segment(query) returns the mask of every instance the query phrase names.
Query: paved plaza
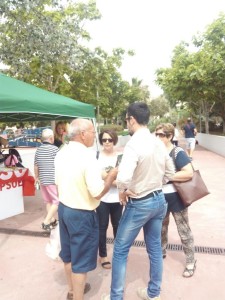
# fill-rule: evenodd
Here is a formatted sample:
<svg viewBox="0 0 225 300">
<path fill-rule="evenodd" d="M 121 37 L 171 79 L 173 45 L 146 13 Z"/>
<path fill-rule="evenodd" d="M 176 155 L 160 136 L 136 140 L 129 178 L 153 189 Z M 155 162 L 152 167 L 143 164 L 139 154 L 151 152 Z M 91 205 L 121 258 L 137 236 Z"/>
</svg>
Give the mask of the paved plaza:
<svg viewBox="0 0 225 300">
<path fill-rule="evenodd" d="M 194 235 L 196 251 L 197 268 L 193 278 L 183 278 L 182 274 L 185 264 L 178 234 L 173 219 L 171 218 L 169 230 L 169 239 L 170 247 L 164 263 L 164 269 L 161 300 L 200 300 L 225 299 L 224 277 L 225 271 L 225 187 L 224 183 L 225 175 L 225 158 L 209 151 L 198 145 L 194 155 L 193 166 L 199 169 L 210 191 L 210 195 L 192 205 L 189 209 L 190 225 Z M 44 234 L 40 227 L 45 211 L 39 190 L 34 197 L 24 197 L 25 213 L 0 221 L 0 300 L 66 300 L 67 290 L 62 261 L 52 260 L 45 254 L 45 247 L 49 240 L 48 234 Z M 141 231 L 137 239 L 141 243 L 137 243 L 131 249 L 128 260 L 126 287 L 124 300 L 138 300 L 135 289 L 147 286 L 148 276 L 148 259 L 143 243 L 143 236 Z M 83 299 L 100 300 L 101 294 L 109 292 L 111 276 L 111 271 L 103 269 L 99 263 L 97 268 L 88 274 L 88 280 L 91 284 L 91 290 Z M 19 150 L 22 155 L 24 165 L 33 171 L 33 164 L 34 149 Z M 109 258 L 112 258 L 113 243 L 108 243 Z M 113 237 L 111 226 L 108 231 L 108 237 Z"/>
</svg>

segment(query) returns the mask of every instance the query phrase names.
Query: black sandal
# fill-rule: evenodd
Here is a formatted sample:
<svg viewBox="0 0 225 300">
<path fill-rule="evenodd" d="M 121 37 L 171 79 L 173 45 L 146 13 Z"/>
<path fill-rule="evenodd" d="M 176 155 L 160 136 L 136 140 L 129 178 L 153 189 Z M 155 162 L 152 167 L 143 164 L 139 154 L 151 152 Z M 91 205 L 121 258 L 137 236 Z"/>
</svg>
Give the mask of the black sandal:
<svg viewBox="0 0 225 300">
<path fill-rule="evenodd" d="M 42 229 L 47 231 L 50 232 L 53 228 L 51 224 L 50 222 L 50 224 L 46 224 L 42 223 Z"/>
<path fill-rule="evenodd" d="M 49 224 L 53 227 L 53 228 L 57 226 L 58 222 L 56 219 L 54 221 Z"/>
</svg>

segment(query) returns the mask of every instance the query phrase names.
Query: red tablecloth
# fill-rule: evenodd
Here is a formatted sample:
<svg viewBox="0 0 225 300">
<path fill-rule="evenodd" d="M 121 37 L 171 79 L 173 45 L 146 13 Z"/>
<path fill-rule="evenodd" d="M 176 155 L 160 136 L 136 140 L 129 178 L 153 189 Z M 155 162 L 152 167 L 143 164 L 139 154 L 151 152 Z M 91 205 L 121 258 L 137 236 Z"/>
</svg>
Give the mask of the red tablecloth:
<svg viewBox="0 0 225 300">
<path fill-rule="evenodd" d="M 2 190 L 2 188 L 10 189 L 18 186 L 22 186 L 23 192 L 23 196 L 33 196 L 35 195 L 34 178 L 28 168 L 14 168 L 16 169 L 10 168 L 3 168 L 1 169 L 0 170 L 0 193 Z"/>
</svg>

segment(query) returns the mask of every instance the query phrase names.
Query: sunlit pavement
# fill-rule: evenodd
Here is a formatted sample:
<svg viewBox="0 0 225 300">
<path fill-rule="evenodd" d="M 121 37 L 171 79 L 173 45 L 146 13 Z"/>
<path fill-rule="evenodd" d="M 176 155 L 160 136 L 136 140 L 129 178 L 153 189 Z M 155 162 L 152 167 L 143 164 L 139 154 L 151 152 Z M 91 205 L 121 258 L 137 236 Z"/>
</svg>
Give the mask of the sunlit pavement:
<svg viewBox="0 0 225 300">
<path fill-rule="evenodd" d="M 185 265 L 183 252 L 179 250 L 180 240 L 172 217 L 169 229 L 169 242 L 173 249 L 167 252 L 167 257 L 164 261 L 164 269 L 161 300 L 198 300 L 225 299 L 224 277 L 225 263 L 225 189 L 224 185 L 225 171 L 225 158 L 197 146 L 193 162 L 194 167 L 199 169 L 211 193 L 210 195 L 192 205 L 189 209 L 190 224 L 195 238 L 197 268 L 193 277 L 188 279 L 181 277 Z M 25 213 L 0 221 L 0 300 L 7 300 L 54 300 L 65 300 L 68 292 L 62 262 L 50 259 L 45 253 L 45 248 L 50 238 L 43 236 L 40 227 L 45 211 L 39 190 L 35 197 L 24 197 Z M 128 261 L 126 284 L 124 300 L 132 300 L 139 299 L 136 295 L 136 288 L 147 286 L 149 268 L 147 255 L 144 246 L 131 248 Z M 99 300 L 102 294 L 110 291 L 111 271 L 103 269 L 98 262 L 97 268 L 88 274 L 88 280 L 91 284 L 92 289 L 83 299 Z M 33 171 L 33 148 L 24 150 L 19 150 L 22 155 L 24 165 Z M 109 257 L 112 258 L 113 245 L 109 243 L 108 248 Z M 142 231 L 136 240 L 143 241 Z M 111 226 L 108 231 L 108 237 L 112 237 L 112 231 Z M 17 230 L 13 234 L 13 229 Z"/>
</svg>

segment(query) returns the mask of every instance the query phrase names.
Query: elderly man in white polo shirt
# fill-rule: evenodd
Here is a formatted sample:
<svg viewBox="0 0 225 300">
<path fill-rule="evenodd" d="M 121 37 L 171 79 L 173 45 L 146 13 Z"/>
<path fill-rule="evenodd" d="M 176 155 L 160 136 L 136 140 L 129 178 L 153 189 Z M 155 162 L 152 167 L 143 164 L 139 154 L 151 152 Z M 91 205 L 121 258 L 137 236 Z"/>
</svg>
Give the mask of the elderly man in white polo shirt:
<svg viewBox="0 0 225 300">
<path fill-rule="evenodd" d="M 71 299 L 82 300 L 83 298 L 87 272 L 96 269 L 99 235 L 99 225 L 96 212 L 96 209 L 100 203 L 101 198 L 110 188 L 117 175 L 117 169 L 111 170 L 104 182 L 101 177 L 101 170 L 95 157 L 89 149 L 94 143 L 95 133 L 94 127 L 91 121 L 86 119 L 75 119 L 70 125 L 68 135 L 70 139 L 69 143 L 63 146 L 56 156 L 55 161 L 55 174 L 59 197 L 59 210 L 58 208 L 59 217 L 61 248 L 60 256 L 64 263 L 67 278 L 69 285 L 69 291 L 67 299 Z"/>
</svg>

